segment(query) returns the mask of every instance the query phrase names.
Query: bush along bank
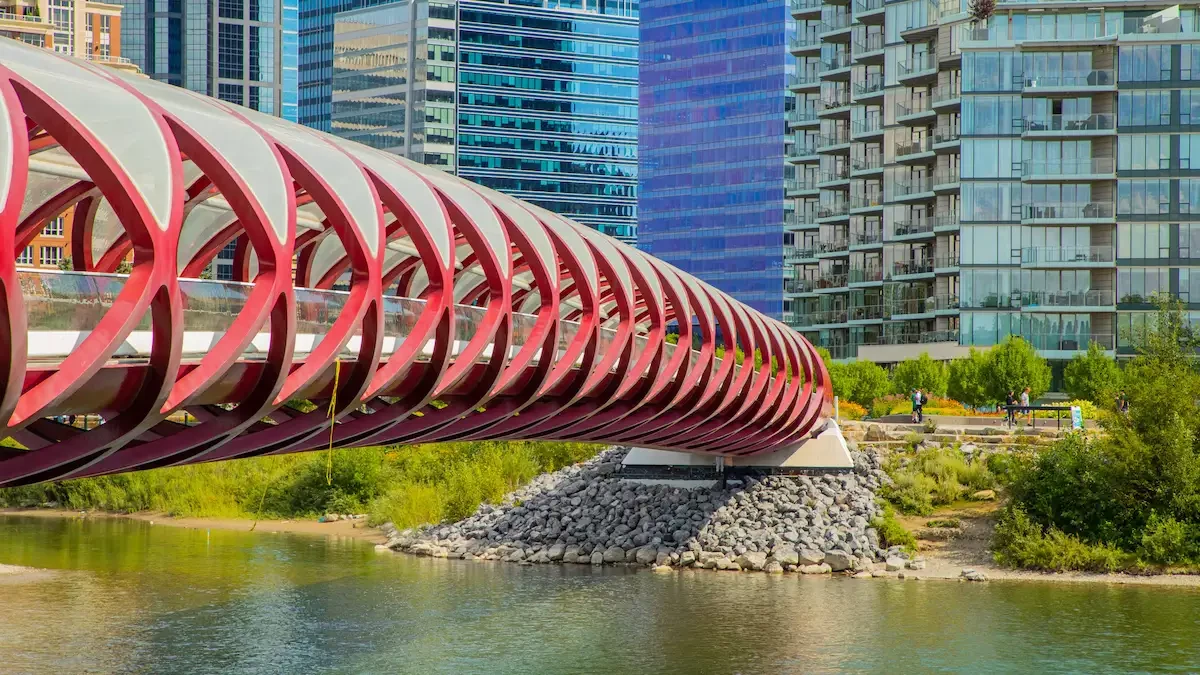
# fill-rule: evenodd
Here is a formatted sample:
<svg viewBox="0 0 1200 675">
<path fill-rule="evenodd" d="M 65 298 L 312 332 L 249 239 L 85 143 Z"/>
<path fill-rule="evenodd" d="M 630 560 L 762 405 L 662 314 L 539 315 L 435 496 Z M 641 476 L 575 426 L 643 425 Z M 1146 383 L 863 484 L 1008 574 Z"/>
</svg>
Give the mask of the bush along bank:
<svg viewBox="0 0 1200 675">
<path fill-rule="evenodd" d="M 887 569 L 920 568 L 921 562 L 906 561 L 904 548 L 880 538 L 884 515 L 875 492 L 890 481 L 874 454 L 854 452 L 855 468 L 852 473 L 818 476 L 774 476 L 747 480 L 743 486 L 725 490 L 648 485 L 621 479 L 619 469 L 626 448 L 611 448 L 589 461 L 538 477 L 496 505 L 483 505 L 462 521 L 399 531 L 385 524 L 391 549 L 415 554 L 447 558 L 498 560 L 523 563 L 628 564 L 662 567 L 702 567 L 711 569 L 814 573 L 855 572 L 868 576 L 877 563 L 886 563 Z"/>
</svg>

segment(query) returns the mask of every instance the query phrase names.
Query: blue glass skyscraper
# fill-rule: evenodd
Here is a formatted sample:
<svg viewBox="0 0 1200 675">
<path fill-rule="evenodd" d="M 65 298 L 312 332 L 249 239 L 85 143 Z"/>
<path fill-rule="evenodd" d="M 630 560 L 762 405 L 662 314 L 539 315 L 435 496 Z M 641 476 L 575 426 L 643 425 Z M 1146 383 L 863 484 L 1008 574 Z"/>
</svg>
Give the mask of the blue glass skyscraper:
<svg viewBox="0 0 1200 675">
<path fill-rule="evenodd" d="M 786 113 L 790 106 L 786 75 L 792 68 L 786 42 L 791 21 L 786 0 L 697 0 L 685 3 L 668 0 L 645 0 L 641 3 L 639 125 L 639 247 L 708 282 L 761 311 L 778 318 L 783 312 L 783 268 L 785 180 L 791 170 L 785 163 Z"/>
</svg>

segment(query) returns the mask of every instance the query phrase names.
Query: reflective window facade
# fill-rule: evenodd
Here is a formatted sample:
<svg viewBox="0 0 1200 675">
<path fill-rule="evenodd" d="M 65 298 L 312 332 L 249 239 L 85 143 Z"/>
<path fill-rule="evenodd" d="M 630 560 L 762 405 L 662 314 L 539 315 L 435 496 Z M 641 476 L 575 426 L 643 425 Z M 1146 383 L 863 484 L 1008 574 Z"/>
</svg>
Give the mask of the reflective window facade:
<svg viewBox="0 0 1200 675">
<path fill-rule="evenodd" d="M 571 10 L 534 3 L 507 6 L 489 2 L 396 2 L 339 12 L 334 19 L 328 125 L 334 133 L 450 171 L 473 181 L 529 201 L 629 242 L 637 236 L 637 5 L 626 2 L 581 2 Z M 305 121 L 321 128 L 321 94 L 316 84 L 303 90 Z"/>
<path fill-rule="evenodd" d="M 131 59 L 149 77 L 295 121 L 297 113 L 297 60 L 298 0 L 123 0 L 123 14 L 132 18 L 121 22 L 122 54 Z"/>
<path fill-rule="evenodd" d="M 785 164 L 786 110 L 790 109 L 787 74 L 795 69 L 788 51 L 789 14 L 787 2 L 734 0 L 690 3 L 644 0 L 641 5 L 639 128 L 639 247 L 710 283 L 752 307 L 777 318 L 783 314 L 785 178 L 792 170 Z"/>
</svg>

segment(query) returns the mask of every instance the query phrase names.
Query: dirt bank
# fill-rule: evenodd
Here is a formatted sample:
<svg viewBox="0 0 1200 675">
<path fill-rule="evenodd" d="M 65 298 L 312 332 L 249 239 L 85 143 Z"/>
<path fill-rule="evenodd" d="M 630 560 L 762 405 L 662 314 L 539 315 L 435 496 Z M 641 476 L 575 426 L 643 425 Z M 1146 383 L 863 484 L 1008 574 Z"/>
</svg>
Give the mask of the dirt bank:
<svg viewBox="0 0 1200 675">
<path fill-rule="evenodd" d="M 259 520 L 256 524 L 251 520 L 231 518 L 175 518 L 164 513 L 144 512 L 129 514 L 114 514 L 102 512 L 86 512 L 56 509 L 0 509 L 0 515 L 67 518 L 127 518 L 151 522 L 156 525 L 197 529 L 213 529 L 237 531 L 253 531 L 265 533 L 282 533 L 360 538 L 375 544 L 385 543 L 386 538 L 379 530 L 367 526 L 363 520 L 344 520 L 327 523 L 320 523 L 314 520 Z"/>
</svg>

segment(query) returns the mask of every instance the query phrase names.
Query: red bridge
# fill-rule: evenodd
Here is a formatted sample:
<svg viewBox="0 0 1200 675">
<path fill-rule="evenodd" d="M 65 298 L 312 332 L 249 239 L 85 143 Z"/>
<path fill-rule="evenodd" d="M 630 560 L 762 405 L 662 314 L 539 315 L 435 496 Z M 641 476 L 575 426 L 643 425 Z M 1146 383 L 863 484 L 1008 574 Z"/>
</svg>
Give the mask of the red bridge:
<svg viewBox="0 0 1200 675">
<path fill-rule="evenodd" d="M 0 486 L 313 449 L 469 439 L 572 439 L 733 456 L 795 448 L 824 425 L 832 403 L 828 375 L 813 347 L 790 329 L 678 270 L 561 216 L 407 160 L 158 82 L 0 39 L 0 414 L 6 435 L 22 447 L 0 447 Z M 71 272 L 19 270 L 16 255 L 52 220 L 69 211 Z M 234 243 L 234 282 L 200 279 L 216 254 Z M 87 430 L 55 420 L 77 413 L 99 413 L 104 423 Z M 115 273 L 132 254 L 132 271 Z"/>
</svg>

